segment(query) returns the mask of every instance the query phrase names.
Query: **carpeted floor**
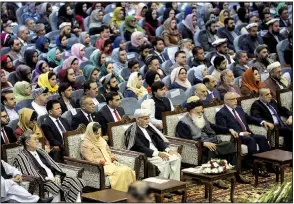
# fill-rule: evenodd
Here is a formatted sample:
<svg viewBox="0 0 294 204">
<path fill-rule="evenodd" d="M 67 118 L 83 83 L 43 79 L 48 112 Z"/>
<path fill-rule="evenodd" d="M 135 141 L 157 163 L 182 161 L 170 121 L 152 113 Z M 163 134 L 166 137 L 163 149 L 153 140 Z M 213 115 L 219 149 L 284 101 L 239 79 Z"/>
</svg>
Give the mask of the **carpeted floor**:
<svg viewBox="0 0 294 204">
<path fill-rule="evenodd" d="M 265 178 L 259 176 L 259 184 L 256 188 L 253 186 L 254 182 L 254 177 L 251 172 L 247 172 L 242 172 L 244 176 L 251 181 L 251 184 L 242 184 L 236 183 L 234 198 L 236 203 L 245 203 L 252 202 L 252 199 L 258 198 L 262 194 L 272 187 L 275 183 L 275 174 L 269 174 L 272 176 Z M 188 187 L 187 202 L 192 203 L 196 203 L 207 202 L 209 200 L 204 198 L 204 185 L 197 185 L 194 181 L 188 180 Z M 213 187 L 213 202 L 226 203 L 230 203 L 230 189 L 224 190 L 220 189 L 216 187 Z M 173 198 L 169 199 L 165 199 L 164 202 L 168 202 L 177 203 L 181 202 L 181 196 L 173 194 Z M 292 180 L 292 168 L 286 168 L 285 173 L 285 181 Z M 228 184 L 231 183 L 228 181 L 224 181 Z"/>
</svg>

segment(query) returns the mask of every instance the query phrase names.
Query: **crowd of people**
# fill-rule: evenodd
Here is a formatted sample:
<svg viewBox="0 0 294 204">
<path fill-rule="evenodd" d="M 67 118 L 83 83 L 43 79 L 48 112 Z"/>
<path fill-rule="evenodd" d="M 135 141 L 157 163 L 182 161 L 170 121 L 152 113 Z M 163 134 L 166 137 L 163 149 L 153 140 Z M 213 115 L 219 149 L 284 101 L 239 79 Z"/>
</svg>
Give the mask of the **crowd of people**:
<svg viewBox="0 0 294 204">
<path fill-rule="evenodd" d="M 1 159 L 1 202 L 13 200 L 20 202 L 60 202 L 63 195 L 65 202 L 81 202 L 81 193 L 86 184 L 81 178 L 67 176 L 57 162 L 64 162 L 65 151 L 63 133 L 77 129 L 81 123 L 87 127 L 82 139 L 80 152 L 83 159 L 102 165 L 113 189 L 126 192 L 135 188 L 136 175 L 134 170 L 118 162 L 107 143 L 109 133 L 107 127 L 108 123 L 121 121 L 126 113 L 120 102 L 127 98 L 134 98 L 141 106 L 130 116 L 137 119 L 125 132 L 125 145 L 127 150 L 144 153 L 150 163 L 156 167 L 160 176 L 170 179 L 180 180 L 181 162 L 181 155 L 171 149 L 163 132 L 162 112 L 172 111 L 179 105 L 186 109 L 187 113 L 179 122 L 176 127 L 175 137 L 202 142 L 203 162 L 221 156 L 237 167 L 236 180 L 241 183 L 250 183 L 241 173 L 236 156 L 236 150 L 233 143 L 220 141 L 215 135 L 220 134 L 230 134 L 234 137 L 240 137 L 242 143 L 248 147 L 247 163 L 252 166 L 252 154 L 269 151 L 271 148 L 265 135 L 253 134 L 248 125 L 252 124 L 270 129 L 278 127 L 287 151 L 292 151 L 292 111 L 277 103 L 276 91 L 282 89 L 292 89 L 293 44 L 292 25 L 292 3 L 264 2 L 216 3 L 179 3 L 175 2 L 149 3 L 89 3 L 55 3 L 29 2 L 25 3 L 1 2 L 1 144 L 20 143 L 25 147 L 10 164 Z M 44 198 L 29 194 L 27 190 L 16 184 L 22 182 L 21 174 L 39 177 L 45 182 L 44 189 L 49 192 L 49 198 Z M 216 124 L 210 123 L 202 112 L 205 105 L 221 105 L 225 104 L 216 114 Z M 244 96 L 259 98 L 252 105 L 250 115 L 237 105 L 238 98 Z M 172 104 L 172 94 L 166 95 L 172 90 L 194 92 L 185 98 L 182 104 Z M 269 166 L 259 168 L 259 173 L 264 176 L 273 169 Z M 229 188 L 223 181 L 217 181 L 216 185 L 221 188 Z M 70 120 L 66 117 L 60 117 L 68 113 L 73 116 Z M 44 149 L 39 147 L 39 141 L 44 141 Z M 41 116 L 44 123 L 37 123 Z M 12 129 L 11 123 L 18 124 Z M 82 93 L 77 98 L 72 95 Z"/>
</svg>

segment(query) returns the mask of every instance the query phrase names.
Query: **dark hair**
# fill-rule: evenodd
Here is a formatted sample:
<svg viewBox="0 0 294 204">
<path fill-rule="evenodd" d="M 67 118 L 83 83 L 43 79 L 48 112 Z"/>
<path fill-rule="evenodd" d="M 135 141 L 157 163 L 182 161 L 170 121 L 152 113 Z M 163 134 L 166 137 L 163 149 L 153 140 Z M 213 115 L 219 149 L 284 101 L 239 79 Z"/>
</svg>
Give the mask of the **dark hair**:
<svg viewBox="0 0 294 204">
<path fill-rule="evenodd" d="M 130 60 L 128 63 L 128 68 L 130 69 L 135 65 L 140 63 L 138 61 L 133 59 L 134 60 Z"/>
<path fill-rule="evenodd" d="M 196 101 L 193 101 L 189 103 L 187 103 L 187 111 L 189 112 L 193 109 L 199 106 L 203 106 L 203 102 L 200 100 Z"/>
<path fill-rule="evenodd" d="M 25 148 L 26 146 L 26 142 L 29 138 L 30 140 L 31 135 L 32 135 L 35 133 L 31 130 L 27 130 L 25 131 L 24 131 L 20 138 L 20 141 Z"/>
<path fill-rule="evenodd" d="M 231 19 L 233 21 L 235 20 L 231 17 L 229 17 L 225 19 L 224 22 L 225 25 L 228 25 L 228 23 Z"/>
<path fill-rule="evenodd" d="M 179 54 L 185 54 L 185 52 L 181 50 L 177 51 L 175 54 L 175 58 L 178 57 Z"/>
<path fill-rule="evenodd" d="M 221 56 L 216 56 L 213 62 L 215 68 L 219 67 L 219 66 L 225 59 L 225 57 Z"/>
<path fill-rule="evenodd" d="M 203 48 L 199 46 L 195 46 L 192 50 L 192 52 L 193 56 L 197 54 L 199 50 L 201 50 L 202 49 L 203 51 Z"/>
<path fill-rule="evenodd" d="M 261 20 L 264 20 L 266 18 L 263 16 L 267 15 L 271 15 L 270 12 L 265 11 L 261 13 L 263 14 L 261 15 L 260 16 Z"/>
<path fill-rule="evenodd" d="M 111 28 L 107 25 L 103 25 L 102 24 L 100 33 L 104 31 L 105 30 L 109 29 Z"/>
<path fill-rule="evenodd" d="M 61 83 L 59 85 L 58 92 L 61 97 L 61 95 L 62 91 L 63 92 L 70 87 L 71 87 L 71 84 L 66 82 Z"/>
<path fill-rule="evenodd" d="M 109 104 L 109 101 L 112 101 L 114 97 L 115 96 L 119 96 L 119 94 L 120 93 L 111 91 L 105 94 L 106 103 Z"/>
<path fill-rule="evenodd" d="M 146 49 L 151 49 L 151 45 L 149 44 L 143 44 L 138 47 L 138 51 L 141 52 Z"/>
<path fill-rule="evenodd" d="M 156 36 L 152 42 L 152 46 L 154 47 L 158 45 L 157 44 L 159 41 L 163 41 L 164 44 L 164 42 L 163 38 Z"/>
<path fill-rule="evenodd" d="M 38 117 L 38 115 L 36 111 L 34 110 L 30 119 L 30 121 L 36 121 Z"/>
<path fill-rule="evenodd" d="M 92 127 L 93 132 L 96 133 L 101 127 L 101 125 L 99 123 L 95 122 Z"/>
<path fill-rule="evenodd" d="M 257 71 L 259 72 L 258 68 L 254 67 L 252 67 L 252 72 Z"/>
<path fill-rule="evenodd" d="M 49 100 L 46 105 L 46 109 L 48 113 L 50 109 L 51 111 L 52 109 L 55 104 L 59 104 L 61 103 L 57 100 L 56 100 L 52 99 L 54 100 Z"/>
<path fill-rule="evenodd" d="M 11 38 L 8 43 L 11 48 L 14 44 L 14 41 L 19 40 L 18 38 Z"/>
<path fill-rule="evenodd" d="M 284 10 L 288 10 L 289 9 L 285 6 L 281 7 L 278 11 L 278 14 L 281 15 Z"/>
<path fill-rule="evenodd" d="M 76 57 L 72 60 L 71 64 L 72 66 L 74 62 L 79 60 L 78 59 L 78 57 L 77 59 Z"/>
<path fill-rule="evenodd" d="M 202 83 L 205 84 L 210 82 L 210 78 L 208 77 L 204 77 Z"/>
<path fill-rule="evenodd" d="M 49 72 L 48 75 L 48 80 L 52 78 L 54 76 L 55 76 L 57 75 L 53 72 Z"/>
<path fill-rule="evenodd" d="M 145 75 L 145 80 L 146 82 L 149 86 L 150 88 L 154 82 L 156 75 L 159 75 L 156 71 L 150 70 L 149 69 Z"/>
<path fill-rule="evenodd" d="M 110 45 L 108 44 L 112 45 L 112 41 L 110 39 L 106 39 L 108 40 L 105 40 L 104 44 L 104 48 L 108 45 Z M 101 53 L 101 55 L 102 55 L 102 54 Z"/>
<path fill-rule="evenodd" d="M 91 86 L 90 88 L 90 84 L 95 83 L 97 82 L 92 82 L 88 80 L 89 81 L 85 81 L 83 85 L 84 92 L 85 94 L 87 90 L 90 90 Z"/>
<path fill-rule="evenodd" d="M 105 76 L 101 82 L 103 85 L 104 86 L 106 85 L 104 85 L 106 78 Z M 111 75 L 110 79 L 114 78 L 116 78 L 115 74 L 111 74 Z M 107 84 L 110 85 L 110 80 L 109 80 Z"/>
<path fill-rule="evenodd" d="M 4 101 L 8 100 L 6 98 L 6 94 L 8 94 L 12 93 L 13 95 L 13 91 L 8 89 L 4 90 L 2 90 L 1 97 L 1 102 L 4 106 Z"/>
<path fill-rule="evenodd" d="M 165 87 L 165 84 L 161 81 L 157 81 L 153 83 L 151 87 L 152 92 L 153 96 L 155 92 L 157 92 L 158 89 L 161 89 Z"/>
<path fill-rule="evenodd" d="M 65 37 L 68 39 L 68 37 L 64 34 L 60 34 L 60 39 L 59 37 L 60 42 L 60 44 L 64 36 Z"/>
</svg>

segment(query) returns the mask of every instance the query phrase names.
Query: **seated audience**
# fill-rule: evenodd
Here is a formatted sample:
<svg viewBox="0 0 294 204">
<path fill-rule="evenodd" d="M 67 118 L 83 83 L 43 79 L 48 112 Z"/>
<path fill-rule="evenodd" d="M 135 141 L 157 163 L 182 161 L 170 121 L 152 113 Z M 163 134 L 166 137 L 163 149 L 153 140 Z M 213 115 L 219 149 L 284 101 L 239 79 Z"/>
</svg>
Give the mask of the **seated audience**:
<svg viewBox="0 0 294 204">
<path fill-rule="evenodd" d="M 124 80 L 114 69 L 113 63 L 109 62 L 106 62 L 101 66 L 100 71 L 100 76 L 99 74 L 100 80 L 103 76 L 104 77 L 109 74 L 113 74 L 115 76 L 118 83 L 119 84 L 123 82 L 124 82 Z"/>
<path fill-rule="evenodd" d="M 234 39 L 238 36 L 235 32 L 235 26 L 234 19 L 230 17 L 229 17 L 225 19 L 224 20 L 224 25 L 223 29 L 219 29 L 217 33 L 218 37 L 223 39 L 227 39 L 227 43 L 228 49 L 232 50 L 230 51 L 235 51 L 234 46 L 234 42 L 233 44 Z"/>
<path fill-rule="evenodd" d="M 64 62 L 64 60 L 63 60 L 61 55 L 61 51 L 60 49 L 55 47 L 55 48 L 50 49 L 47 54 L 47 59 L 49 66 L 50 67 L 54 68 L 58 66 L 62 66 Z"/>
<path fill-rule="evenodd" d="M 127 81 L 129 77 L 131 74 L 131 73 L 135 72 L 139 72 L 140 70 L 139 62 L 135 59 L 131 59 L 128 63 L 128 69 L 125 69 L 121 72 L 124 72 L 124 74 L 121 73 L 122 76 L 125 81 Z"/>
<path fill-rule="evenodd" d="M 143 51 L 142 46 L 147 44 L 146 48 L 149 48 L 150 46 L 147 38 L 146 38 L 144 33 L 140 31 L 136 31 L 131 34 L 131 40 L 130 38 L 131 43 L 130 44 L 127 48 L 128 52 L 139 52 Z"/>
<path fill-rule="evenodd" d="M 19 116 L 16 110 L 15 111 L 16 106 L 16 102 L 15 97 L 12 90 L 2 90 L 1 97 L 1 103 L 8 115 L 10 121 L 15 120 L 19 118 Z"/>
<path fill-rule="evenodd" d="M 44 36 L 42 36 L 38 38 L 36 42 L 36 49 L 41 53 L 48 53 L 49 49 L 50 39 Z"/>
<path fill-rule="evenodd" d="M 6 75 L 4 70 L 2 68 L 1 70 L 1 90 L 4 89 L 8 89 L 13 88 L 13 85 L 6 79 Z"/>
<path fill-rule="evenodd" d="M 46 104 L 48 101 L 48 88 L 40 87 L 42 88 L 37 88 L 33 90 L 32 91 L 32 97 L 34 100 L 31 104 L 34 110 L 37 112 L 38 116 L 40 116 L 44 115 L 48 113 L 46 109 Z"/>
<path fill-rule="evenodd" d="M 31 90 L 30 83 L 29 83 L 25 81 L 20 81 L 16 83 L 13 88 L 13 94 L 15 98 L 16 103 L 17 103 L 23 100 L 28 99 L 32 99 L 32 95 Z"/>
<path fill-rule="evenodd" d="M 168 54 L 164 52 L 165 44 L 164 45 L 164 40 L 160 37 L 156 36 L 153 41 L 150 42 L 152 42 L 153 50 L 151 53 L 153 55 L 157 55 L 158 57 L 159 63 L 161 64 L 166 61 L 170 59 L 169 58 Z"/>
<path fill-rule="evenodd" d="M 216 47 L 216 52 L 212 55 L 211 59 L 211 63 L 213 63 L 216 56 L 221 56 L 225 57 L 226 63 L 228 65 L 230 65 L 235 62 L 234 61 L 233 57 L 230 54 L 227 45 L 227 39 L 225 38 L 220 38 L 216 40 L 211 44 Z"/>
<path fill-rule="evenodd" d="M 139 3 L 136 7 L 136 16 L 135 14 L 136 20 L 142 20 L 140 19 L 145 18 L 147 10 L 147 7 L 145 3 Z"/>
<path fill-rule="evenodd" d="M 75 5 L 74 9 L 75 13 L 75 19 L 78 23 L 80 28 L 84 31 L 85 30 L 84 19 L 89 15 L 86 12 L 88 8 L 88 3 L 84 2 L 77 2 Z"/>
<path fill-rule="evenodd" d="M 66 55 L 69 55 L 69 50 L 70 52 L 71 48 L 68 44 L 68 39 L 67 41 L 68 37 L 66 35 L 62 34 L 58 36 L 57 37 L 55 43 L 56 43 L 56 47 L 62 51 L 60 52 L 65 52 Z"/>
<path fill-rule="evenodd" d="M 16 79 L 17 77 L 18 81 L 26 81 L 30 83 L 32 82 L 32 77 L 31 68 L 25 65 L 19 65 L 16 69 L 15 75 L 16 73 Z"/>
<path fill-rule="evenodd" d="M 1 70 L 2 70 L 9 73 L 16 71 L 16 67 L 14 66 L 13 65 L 13 60 L 11 56 L 7 54 L 8 55 L 5 55 L 1 56 Z"/>
<path fill-rule="evenodd" d="M 38 81 L 39 76 L 42 74 L 49 72 L 50 70 L 52 71 L 52 69 L 50 69 L 50 68 L 47 62 L 43 60 L 40 60 L 36 65 L 35 71 L 32 76 L 33 80 L 32 81 L 33 83 L 37 83 Z"/>
<path fill-rule="evenodd" d="M 1 145 L 6 144 L 14 143 L 17 142 L 17 139 L 14 134 L 13 129 L 8 126 L 8 125 L 10 121 L 7 113 L 3 107 L 1 107 Z"/>
<path fill-rule="evenodd" d="M 72 56 L 76 57 L 78 60 L 78 65 L 79 65 L 83 62 L 89 61 L 88 60 L 85 56 L 85 45 L 84 45 L 80 43 L 77 43 L 73 45 L 72 44 L 71 51 Z"/>
<path fill-rule="evenodd" d="M 121 99 L 123 98 L 123 94 L 119 91 L 118 83 L 116 79 L 115 75 L 110 73 L 101 79 L 102 88 L 101 86 L 99 89 L 98 97 L 99 101 L 100 101 L 106 102 L 106 94 L 110 92 L 114 92 L 118 93 Z"/>
<path fill-rule="evenodd" d="M 127 51 L 126 41 L 123 36 L 117 36 L 113 42 L 112 48 L 114 49 L 119 48 L 123 50 L 126 50 Z"/>
<path fill-rule="evenodd" d="M 73 89 L 73 90 L 77 90 L 81 88 L 81 84 L 75 81 L 76 80 L 76 76 L 74 70 L 75 69 L 69 68 L 65 69 L 61 69 L 58 73 L 58 78 L 60 83 L 69 83 Z"/>
<path fill-rule="evenodd" d="M 90 57 L 89 61 L 91 61 L 94 66 L 99 69 L 100 69 L 102 65 L 106 62 L 106 55 L 102 52 L 97 49 L 90 55 Z"/>
<path fill-rule="evenodd" d="M 209 74 L 208 69 L 206 66 L 207 65 L 200 65 L 196 67 L 191 68 L 194 70 L 194 80 L 192 84 L 194 85 L 200 83 L 202 83 L 204 77 Z"/>
<path fill-rule="evenodd" d="M 214 70 L 211 75 L 215 77 L 218 83 L 220 80 L 220 76 L 222 72 L 222 71 L 226 70 L 227 64 L 227 62 L 224 56 L 216 56 L 213 62 L 214 68 Z"/>
<path fill-rule="evenodd" d="M 146 15 L 144 25 L 144 29 L 146 32 L 147 37 L 148 35 L 148 40 L 151 41 L 153 41 L 155 39 L 156 35 L 155 30 L 160 26 L 160 22 L 157 19 L 157 11 L 155 10 L 148 10 L 146 13 Z"/>
<path fill-rule="evenodd" d="M 164 40 L 164 42 L 165 46 L 169 47 L 170 46 L 177 46 L 179 41 L 182 39 L 181 34 L 178 29 L 177 27 L 176 20 L 174 17 L 170 17 L 164 21 L 163 27 L 163 31 L 162 31 L 161 35 Z"/>
<path fill-rule="evenodd" d="M 43 87 L 48 89 L 48 93 L 49 95 L 54 94 L 56 94 L 58 90 L 57 80 L 56 75 L 54 72 L 46 72 L 48 73 L 41 74 L 38 79 L 38 83 L 39 87 Z"/>
<path fill-rule="evenodd" d="M 224 9 L 222 10 L 221 11 L 219 15 L 219 19 L 216 23 L 216 26 L 219 27 L 224 27 L 225 25 L 224 23 L 225 19 L 226 19 L 230 17 L 230 12 L 228 10 Z"/>
<path fill-rule="evenodd" d="M 161 81 L 160 76 L 157 72 L 152 70 L 148 70 L 145 76 L 145 81 L 148 86 L 147 85 L 147 90 L 150 95 L 152 92 L 151 88 L 153 83 L 159 81 Z"/>
<path fill-rule="evenodd" d="M 126 98 L 129 97 L 133 97 L 139 100 L 142 97 L 148 93 L 146 89 L 143 87 L 142 76 L 141 74 L 137 72 L 133 72 L 130 76 L 128 80 L 126 89 L 124 93 L 124 97 Z"/>
<path fill-rule="evenodd" d="M 238 51 L 236 54 L 234 60 L 235 58 L 235 63 L 233 64 L 233 68 L 231 69 L 233 72 L 235 78 L 240 77 L 238 76 L 242 76 L 243 73 L 249 68 L 247 64 L 248 64 L 248 60 L 247 53 L 244 51 Z"/>
<path fill-rule="evenodd" d="M 79 42 L 83 45 L 86 47 L 84 48 L 93 47 L 92 43 L 91 45 L 91 40 L 90 36 L 88 32 L 82 32 L 79 37 Z"/>
<path fill-rule="evenodd" d="M 21 61 L 26 65 L 30 67 L 32 71 L 33 70 L 34 70 L 38 61 L 38 57 L 39 55 L 37 50 L 35 49 L 27 49 L 26 51 L 25 49 L 24 56 Z M 49 63 L 50 67 L 54 67 L 55 66 L 51 66 Z M 47 57 L 49 54 L 50 53 L 47 53 Z"/>
<path fill-rule="evenodd" d="M 89 33 L 90 35 L 94 35 L 98 34 L 101 28 L 102 24 L 104 24 L 103 19 L 104 15 L 104 11 L 99 9 L 96 9 L 92 11 L 90 16 L 89 29 Z"/>
<path fill-rule="evenodd" d="M 200 65 L 207 65 L 205 66 L 209 67 L 211 66 L 211 62 L 205 58 L 204 51 L 202 47 L 196 46 L 192 49 L 193 58 L 192 61 L 192 66 L 190 67 L 196 67 Z"/>
<path fill-rule="evenodd" d="M 74 56 L 71 56 L 69 57 L 65 60 L 63 64 L 62 69 L 66 69 L 71 68 L 74 70 L 75 76 L 79 76 L 82 75 L 82 70 L 80 70 L 79 66 L 79 62 L 78 58 Z"/>
<path fill-rule="evenodd" d="M 215 77 L 211 75 L 206 75 L 203 79 L 203 84 L 206 86 L 207 90 L 207 100 L 212 101 L 217 101 L 219 103 L 221 102 L 220 98 L 220 94 L 218 90 L 216 89 L 217 85 L 217 83 Z"/>
<path fill-rule="evenodd" d="M 215 41 L 220 38 L 216 35 L 217 31 L 216 26 L 216 21 L 215 19 L 211 19 L 207 21 L 205 25 L 205 32 L 200 35 L 199 33 L 199 41 L 201 45 L 201 46 L 205 52 L 211 52 L 216 51 L 215 47 L 211 44 Z"/>
<path fill-rule="evenodd" d="M 175 55 L 174 60 L 175 58 L 175 63 L 170 67 L 169 67 L 166 69 L 165 70 L 166 74 L 170 75 L 172 71 L 176 68 L 182 66 L 180 67 L 184 67 L 187 71 L 188 70 L 191 68 L 186 64 L 187 62 L 187 57 L 185 52 L 180 50 L 176 52 Z"/>
<path fill-rule="evenodd" d="M 145 76 L 147 72 L 151 70 L 157 72 L 160 76 L 160 78 L 164 78 L 166 75 L 162 69 L 161 70 L 160 65 L 158 57 L 155 55 L 148 55 L 146 58 L 146 65 L 144 70 L 144 74 Z"/>
<path fill-rule="evenodd" d="M 28 27 L 27 27 L 24 25 L 20 25 L 17 29 L 17 37 L 19 38 L 17 38 L 20 42 L 20 46 L 22 47 L 26 45 L 28 45 L 30 32 L 29 31 Z"/>
<path fill-rule="evenodd" d="M 287 26 L 289 22 L 289 15 L 288 8 L 285 4 L 285 6 L 283 6 L 279 8 L 277 7 L 279 18 L 280 16 L 280 25 L 278 26 L 283 27 L 287 27 Z"/>
<path fill-rule="evenodd" d="M 113 14 L 112 18 L 109 23 L 110 27 L 112 27 L 119 28 L 121 24 L 125 21 L 125 10 L 121 7 L 116 7 L 113 12 Z"/>
<path fill-rule="evenodd" d="M 193 40 L 194 38 L 194 34 L 199 30 L 200 30 L 198 26 L 197 25 L 197 15 L 196 17 L 195 13 L 191 13 L 186 16 L 184 20 L 182 20 L 183 26 L 181 33 L 182 37 L 182 39 L 187 39 Z"/>
<path fill-rule="evenodd" d="M 261 78 L 257 68 L 253 67 L 248 69 L 243 73 L 242 77 L 241 88 L 241 90 L 240 88 L 242 96 L 245 96 L 258 97 L 258 90 L 264 86 L 263 82 L 261 82 Z"/>
<path fill-rule="evenodd" d="M 181 89 L 185 91 L 192 86 L 187 78 L 187 72 L 185 68 L 183 67 L 178 67 L 174 69 L 173 70 L 170 76 L 171 82 L 168 89 L 170 90 L 173 89 Z"/>
<path fill-rule="evenodd" d="M 7 54 L 12 60 L 12 62 L 18 59 L 19 61 L 23 56 L 21 52 L 21 43 L 19 39 L 11 38 L 9 42 L 9 45 L 11 49 Z"/>
<path fill-rule="evenodd" d="M 76 112 L 75 108 L 77 108 L 77 106 L 75 102 L 72 98 L 72 88 L 70 84 L 68 83 L 60 83 L 58 90 L 58 92 L 60 96 L 59 100 L 61 107 L 62 114 L 63 113 L 67 111 L 71 111 L 73 114 L 73 116 Z"/>
<path fill-rule="evenodd" d="M 253 65 L 253 67 L 256 67 L 260 73 L 268 71 L 267 70 L 267 66 L 274 62 L 271 58 L 269 58 L 268 48 L 267 45 L 263 44 L 258 46 L 257 46 L 255 50 L 256 57 L 257 57 Z"/>
<path fill-rule="evenodd" d="M 217 88 L 217 89 L 219 92 L 222 100 L 224 99 L 224 95 L 228 92 L 233 92 L 242 97 L 240 88 L 234 84 L 234 76 L 232 71 L 230 70 L 223 70 L 220 77 L 220 83 Z"/>
<path fill-rule="evenodd" d="M 95 82 L 99 83 L 99 79 L 98 81 L 100 70 L 94 66 L 90 64 L 88 65 L 86 65 L 83 70 L 83 74 L 86 80 L 90 81 L 91 82 Z"/>
<path fill-rule="evenodd" d="M 114 62 L 115 68 L 116 71 L 121 72 L 122 69 L 128 68 L 127 54 L 125 50 L 118 48 L 114 50 L 113 50 L 112 54 L 112 58 Z"/>
</svg>

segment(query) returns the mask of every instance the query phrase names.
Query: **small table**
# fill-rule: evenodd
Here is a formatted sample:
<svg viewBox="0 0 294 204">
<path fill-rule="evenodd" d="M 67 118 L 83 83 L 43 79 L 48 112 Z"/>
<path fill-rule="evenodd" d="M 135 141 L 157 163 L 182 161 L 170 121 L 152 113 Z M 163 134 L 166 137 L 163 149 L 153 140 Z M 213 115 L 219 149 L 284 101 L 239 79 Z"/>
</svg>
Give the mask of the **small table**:
<svg viewBox="0 0 294 204">
<path fill-rule="evenodd" d="M 228 170 L 227 172 L 218 174 L 202 174 L 185 171 L 185 169 L 183 169 L 182 172 L 182 179 L 185 180 L 188 178 L 199 180 L 205 184 L 205 198 L 207 198 L 209 193 L 209 203 L 213 202 L 212 201 L 213 185 L 213 183 L 218 180 L 230 179 L 231 181 L 231 191 L 230 196 L 232 204 L 234 201 L 234 192 L 236 180 L 235 177 L 236 170 Z"/>
<path fill-rule="evenodd" d="M 119 191 L 112 189 L 107 189 L 103 190 L 89 193 L 84 193 L 82 194 L 82 198 L 83 202 L 91 202 L 108 203 L 114 203 L 127 202 L 128 196 L 128 194 L 124 192 Z"/>
<path fill-rule="evenodd" d="M 253 155 L 254 159 L 254 163 L 255 181 L 255 186 L 259 185 L 258 184 L 258 163 L 260 164 L 265 163 L 269 163 L 279 168 L 280 170 L 281 171 L 276 171 L 276 182 L 280 181 L 279 180 L 279 172 L 281 176 L 281 183 L 283 183 L 284 179 L 284 170 L 286 166 L 290 166 L 292 162 L 292 152 L 284 151 L 285 150 L 274 149 L 276 150 L 266 151 L 268 152 L 258 153 Z"/>
<path fill-rule="evenodd" d="M 155 195 L 156 203 L 163 203 L 164 195 L 165 194 L 176 191 L 181 190 L 182 190 L 182 203 L 184 203 L 186 202 L 187 194 L 187 189 L 186 182 L 184 182 L 176 180 L 166 179 L 159 177 L 154 177 L 163 180 L 168 180 L 167 182 L 159 184 L 159 183 L 145 181 L 148 183 L 151 190 Z"/>
</svg>

